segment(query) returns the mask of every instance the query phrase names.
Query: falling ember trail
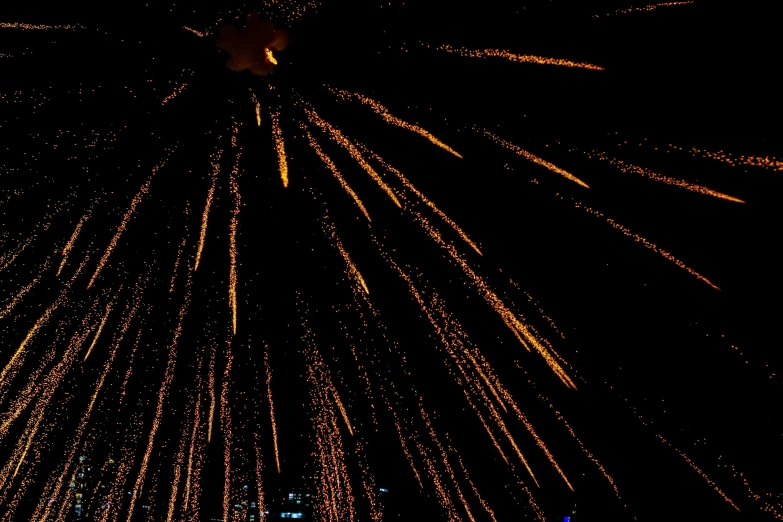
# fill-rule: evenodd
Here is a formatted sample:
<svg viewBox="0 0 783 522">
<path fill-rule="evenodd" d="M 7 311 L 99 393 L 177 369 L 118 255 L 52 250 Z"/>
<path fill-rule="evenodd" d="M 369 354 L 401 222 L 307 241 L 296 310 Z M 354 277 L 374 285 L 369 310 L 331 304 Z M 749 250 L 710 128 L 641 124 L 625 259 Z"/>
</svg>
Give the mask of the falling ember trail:
<svg viewBox="0 0 783 522">
<path fill-rule="evenodd" d="M 207 33 L 196 30 L 187 26 L 183 26 L 183 29 L 188 31 L 194 34 L 199 37 L 205 37 Z"/>
<path fill-rule="evenodd" d="M 85 355 L 83 361 L 86 361 L 95 345 L 101 333 L 106 322 L 112 307 L 112 303 L 109 303 L 106 308 L 106 311 L 96 332 L 92 342 Z"/>
<path fill-rule="evenodd" d="M 276 110 L 271 113 L 272 130 L 275 143 L 275 147 L 278 157 L 279 169 L 282 181 L 284 187 L 288 187 L 289 181 L 287 160 L 282 130 L 280 126 L 279 114 Z"/>
<path fill-rule="evenodd" d="M 667 251 L 659 247 L 642 236 L 633 232 L 621 224 L 608 217 L 596 210 L 577 201 L 574 201 L 575 207 L 595 216 L 603 219 L 613 227 L 629 237 L 640 243 L 647 248 L 657 253 L 666 259 L 670 261 L 716 290 L 721 289 L 703 275 L 688 266 L 682 261 Z"/>
<path fill-rule="evenodd" d="M 605 153 L 597 151 L 583 152 L 589 158 L 607 162 L 622 172 L 630 174 L 636 174 L 660 182 L 664 183 L 697 193 L 722 199 L 738 203 L 745 203 L 744 200 L 710 189 L 706 187 L 675 178 L 663 175 L 642 167 L 624 162 L 618 159 L 609 157 Z"/>
<path fill-rule="evenodd" d="M 315 140 L 308 131 L 307 136 L 311 146 L 319 157 L 326 165 L 343 188 L 353 199 L 369 222 L 371 219 L 364 205 L 357 195 L 339 172 L 336 166 L 329 156 L 324 153 L 320 146 Z"/>
<path fill-rule="evenodd" d="M 62 252 L 62 261 L 57 272 L 57 276 L 59 276 L 67 261 L 70 252 L 77 238 L 84 223 L 88 216 L 84 215 L 80 220 L 76 226 L 70 238 L 66 244 Z"/>
<path fill-rule="evenodd" d="M 541 158 L 532 154 L 518 146 L 505 140 L 494 134 L 486 130 L 481 131 L 494 142 L 534 163 L 544 167 L 551 171 L 560 175 L 571 181 L 576 183 L 586 188 L 590 188 L 587 184 L 572 174 Z"/>
<path fill-rule="evenodd" d="M 205 241 L 209 214 L 210 209 L 213 201 L 217 180 L 220 170 L 219 162 L 223 152 L 219 150 L 213 158 L 212 165 L 213 169 L 212 176 L 212 182 L 210 187 L 202 216 L 202 222 L 197 251 L 194 266 L 194 272 L 198 269 Z"/>
<path fill-rule="evenodd" d="M 362 168 L 381 188 L 398 207 L 402 209 L 402 204 L 389 186 L 383 180 L 362 155 L 355 145 L 349 140 L 336 128 L 321 118 L 313 109 L 306 107 L 305 110 L 310 120 L 317 125 L 335 141 L 348 151 L 352 157 Z"/>
<path fill-rule="evenodd" d="M 449 45 L 442 45 L 435 48 L 438 50 L 456 54 L 464 57 L 473 58 L 502 58 L 511 61 L 521 63 L 531 63 L 543 65 L 550 65 L 593 70 L 604 70 L 604 68 L 590 63 L 578 62 L 562 59 L 553 58 L 530 55 L 524 55 L 514 54 L 506 50 L 494 49 L 475 50 L 463 48 L 456 48 Z"/>
<path fill-rule="evenodd" d="M 187 83 L 183 83 L 183 84 L 175 88 L 173 92 L 167 96 L 162 100 L 162 105 L 166 105 L 166 104 L 177 96 L 187 87 Z"/>
<path fill-rule="evenodd" d="M 740 512 L 740 510 L 736 504 L 715 484 L 715 482 L 706 475 L 686 454 L 679 450 L 670 443 L 662 436 L 660 434 L 656 434 L 657 438 L 680 455 L 703 479 L 727 502 L 737 511 Z"/>
<path fill-rule="evenodd" d="M 116 247 L 121 236 L 127 227 L 138 205 L 144 198 L 148 194 L 152 180 L 157 172 L 165 165 L 165 161 L 154 167 L 150 176 L 132 200 L 130 205 L 123 218 L 123 219 L 104 254 L 100 260 L 88 284 L 88 290 L 94 283 L 111 254 Z"/>
<path fill-rule="evenodd" d="M 774 171 L 783 172 L 783 161 L 774 157 L 768 156 L 750 156 L 742 155 L 736 156 L 721 150 L 717 151 L 710 151 L 701 149 L 694 147 L 687 149 L 673 145 L 668 145 L 671 149 L 679 151 L 685 151 L 694 156 L 698 156 L 725 163 L 734 167 L 743 166 L 756 167 Z"/>
<path fill-rule="evenodd" d="M 619 15 L 628 14 L 636 12 L 648 12 L 663 7 L 669 7 L 690 5 L 694 4 L 694 1 L 676 1 L 674 2 L 668 2 L 638 7 L 631 7 L 617 10 L 607 14 L 606 16 L 613 15 Z M 593 18 L 600 18 L 602 15 L 593 15 Z"/>
<path fill-rule="evenodd" d="M 280 473 L 281 468 L 280 463 L 277 432 L 276 425 L 272 392 L 271 385 L 272 373 L 268 361 L 268 347 L 264 354 L 264 362 L 266 375 L 267 395 L 269 403 L 271 423 L 276 464 L 278 473 Z"/>
<path fill-rule="evenodd" d="M 237 327 L 237 284 L 238 280 L 237 269 L 237 240 L 238 220 L 241 204 L 241 200 L 237 178 L 239 171 L 239 160 L 242 152 L 238 152 L 236 157 L 236 161 L 231 174 L 230 183 L 231 192 L 234 198 L 235 205 L 232 213 L 230 225 L 230 248 L 229 252 L 230 256 L 229 291 L 229 303 L 232 313 L 232 331 L 236 335 Z"/>
<path fill-rule="evenodd" d="M 14 23 L 0 22 L 0 29 L 11 29 L 34 30 L 44 30 L 59 29 L 68 30 L 85 29 L 85 27 L 81 25 L 65 25 L 57 26 L 45 25 L 21 23 Z"/>
<path fill-rule="evenodd" d="M 400 127 L 417 134 L 427 139 L 432 143 L 437 146 L 460 158 L 463 158 L 459 153 L 438 139 L 425 129 L 421 127 L 407 122 L 392 115 L 388 109 L 376 101 L 358 93 L 352 93 L 338 89 L 328 89 L 340 98 L 346 100 L 357 100 L 364 104 L 369 106 L 388 123 Z"/>
</svg>

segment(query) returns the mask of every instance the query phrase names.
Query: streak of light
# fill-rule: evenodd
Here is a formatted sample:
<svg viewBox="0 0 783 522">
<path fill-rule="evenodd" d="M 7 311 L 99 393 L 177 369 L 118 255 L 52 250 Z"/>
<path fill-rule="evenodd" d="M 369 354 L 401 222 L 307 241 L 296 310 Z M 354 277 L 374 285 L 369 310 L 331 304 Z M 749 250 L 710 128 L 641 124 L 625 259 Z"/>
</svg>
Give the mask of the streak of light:
<svg viewBox="0 0 783 522">
<path fill-rule="evenodd" d="M 176 363 L 178 342 L 182 332 L 182 327 L 190 302 L 190 292 L 191 278 L 188 274 L 187 288 L 178 317 L 178 324 L 174 331 L 174 335 L 168 349 L 168 359 L 163 379 L 158 392 L 156 411 L 149 434 L 146 447 L 138 474 L 132 491 L 126 521 L 130 522 L 133 516 L 136 503 L 142 492 L 156 436 L 162 419 L 164 406 L 172 380 Z"/>
<path fill-rule="evenodd" d="M 427 139 L 435 145 L 460 158 L 463 157 L 458 152 L 438 139 L 425 129 L 417 125 L 411 124 L 391 114 L 389 110 L 378 102 L 372 99 L 360 94 L 332 88 L 329 90 L 340 98 L 346 100 L 357 100 L 373 109 L 387 123 L 400 127 L 417 134 Z"/>
<path fill-rule="evenodd" d="M 206 32 L 199 31 L 195 29 L 191 28 L 187 26 L 183 26 L 183 29 L 188 31 L 196 35 L 197 36 L 202 37 L 206 36 Z"/>
<path fill-rule="evenodd" d="M 279 170 L 284 188 L 288 187 L 289 181 L 287 160 L 283 135 L 279 120 L 279 113 L 276 111 L 272 111 L 271 115 L 272 131 L 275 142 L 275 147 L 278 157 Z"/>
<path fill-rule="evenodd" d="M 348 417 L 347 412 L 342 402 L 336 389 L 333 386 L 332 391 L 333 395 L 339 410 L 346 425 L 351 435 L 354 435 L 353 429 L 350 422 Z"/>
<path fill-rule="evenodd" d="M 211 348 L 211 353 L 208 378 L 208 387 L 210 398 L 210 405 L 208 421 L 207 442 L 211 442 L 213 428 L 213 424 L 216 401 L 215 390 L 215 368 L 216 348 L 213 344 Z"/>
<path fill-rule="evenodd" d="M 107 304 L 105 313 L 99 325 L 92 342 L 89 347 L 84 357 L 83 361 L 86 361 L 95 345 L 100 335 L 107 320 L 112 307 L 112 303 Z"/>
<path fill-rule="evenodd" d="M 596 151 L 584 152 L 590 159 L 596 159 L 607 162 L 622 172 L 630 174 L 635 174 L 680 188 L 705 195 L 714 197 L 738 203 L 745 203 L 744 200 L 710 189 L 706 187 L 683 180 L 660 174 L 646 168 L 624 162 L 618 159 L 609 157 L 604 153 Z"/>
<path fill-rule="evenodd" d="M 647 248 L 655 252 L 664 258 L 672 262 L 679 267 L 716 290 L 721 289 L 700 273 L 686 265 L 685 263 L 667 251 L 661 248 L 642 236 L 633 232 L 621 224 L 606 216 L 602 213 L 580 202 L 576 201 L 574 203 L 576 208 L 581 209 L 590 214 L 603 219 L 614 228 L 618 230 L 628 237 L 641 244 Z"/>
<path fill-rule="evenodd" d="M 694 470 L 727 502 L 737 511 L 740 512 L 740 510 L 737 506 L 717 485 L 717 484 L 704 473 L 687 455 L 675 447 L 659 434 L 656 434 L 657 438 L 680 455 L 690 466 Z"/>
<path fill-rule="evenodd" d="M 349 140 L 336 128 L 326 121 L 321 118 L 312 108 L 306 107 L 305 111 L 311 121 L 319 127 L 335 141 L 348 151 L 352 157 L 362 168 L 381 188 L 398 207 L 402 208 L 402 204 L 389 186 L 383 180 L 362 155 L 356 146 Z"/>
<path fill-rule="evenodd" d="M 105 252 L 101 258 L 87 286 L 88 290 L 92 286 L 114 250 L 121 236 L 127 227 L 134 213 L 136 208 L 148 193 L 150 188 L 151 183 L 156 173 L 165 165 L 165 161 L 153 168 L 150 176 L 131 201 L 130 205 L 123 218 L 115 234 L 111 240 Z"/>
<path fill-rule="evenodd" d="M 231 502 L 231 445 L 233 441 L 232 429 L 231 412 L 229 402 L 229 390 L 233 357 L 231 353 L 231 342 L 229 342 L 227 347 L 226 358 L 226 364 L 221 383 L 220 406 L 220 419 L 223 444 L 223 500 L 222 504 L 223 510 L 223 520 L 230 520 L 229 515 L 229 509 Z"/>
<path fill-rule="evenodd" d="M 15 373 L 20 363 L 19 358 L 23 353 L 27 345 L 43 325 L 47 323 L 56 309 L 65 302 L 67 288 L 62 290 L 59 296 L 55 300 L 44 312 L 41 316 L 30 329 L 25 337 L 6 365 L 0 373 L 0 389 L 5 384 L 5 380 L 9 372 Z"/>
<path fill-rule="evenodd" d="M 736 155 L 721 150 L 715 151 L 709 151 L 695 147 L 685 148 L 670 144 L 669 147 L 674 150 L 688 152 L 692 155 L 710 159 L 731 165 L 733 167 L 744 166 L 755 167 L 779 172 L 783 172 L 783 160 L 770 156 Z"/>
<path fill-rule="evenodd" d="M 456 54 L 464 57 L 473 58 L 500 58 L 519 63 L 529 63 L 587 69 L 592 70 L 605 70 L 600 66 L 588 63 L 578 62 L 562 59 L 529 55 L 514 54 L 506 50 L 498 49 L 492 49 L 476 50 L 464 48 L 456 48 L 449 45 L 442 45 L 435 48 L 438 50 Z"/>
<path fill-rule="evenodd" d="M 196 400 L 195 409 L 193 415 L 191 434 L 188 455 L 188 460 L 185 483 L 184 489 L 183 510 L 187 512 L 189 509 L 189 502 L 191 494 L 191 482 L 193 475 L 193 456 L 196 445 L 196 440 L 200 423 L 201 392 L 199 393 Z M 201 361 L 199 361 L 199 370 L 200 371 L 201 365 Z"/>
<path fill-rule="evenodd" d="M 213 201 L 217 180 L 220 170 L 219 160 L 222 155 L 222 151 L 218 151 L 212 158 L 212 165 L 213 169 L 212 176 L 212 182 L 207 197 L 202 217 L 202 221 L 197 251 L 194 266 L 194 272 L 198 269 L 205 241 L 208 221 L 209 212 Z"/>
<path fill-rule="evenodd" d="M 472 489 L 475 495 L 479 502 L 491 518 L 493 522 L 497 522 L 496 518 L 493 511 L 488 504 L 480 495 L 476 487 L 471 480 L 462 460 L 460 456 L 457 453 L 457 458 L 463 473 L 465 477 Z"/>
<path fill-rule="evenodd" d="M 82 227 L 88 216 L 86 213 L 80 220 L 76 226 L 70 238 L 63 249 L 62 254 L 62 259 L 61 263 L 57 272 L 57 276 L 59 276 L 67 261 L 70 252 L 79 234 Z"/>
<path fill-rule="evenodd" d="M 232 331 L 236 335 L 237 327 L 237 308 L 238 304 L 237 293 L 238 274 L 237 247 L 238 219 L 241 206 L 241 199 L 238 182 L 239 168 L 239 162 L 241 155 L 241 150 L 237 153 L 234 166 L 230 176 L 230 190 L 234 200 L 234 207 L 232 211 L 230 224 L 229 247 L 230 266 L 229 275 L 229 304 L 232 314 Z"/>
<path fill-rule="evenodd" d="M 161 105 L 165 105 L 176 97 L 187 87 L 187 83 L 182 83 L 182 84 L 176 87 L 175 88 L 172 93 L 165 97 L 162 101 Z"/>
<path fill-rule="evenodd" d="M 0 22 L 0 28 L 5 29 L 39 30 L 48 30 L 57 29 L 68 30 L 85 29 L 85 27 L 81 25 L 52 25 L 36 24 L 20 23 L 16 22 L 12 23 L 6 22 Z"/>
<path fill-rule="evenodd" d="M 362 146 L 362 150 L 368 154 L 381 164 L 386 169 L 397 176 L 407 189 L 412 191 L 423 203 L 429 207 L 461 237 L 461 239 L 480 255 L 484 256 L 479 248 L 459 226 L 459 225 L 443 212 L 430 200 L 422 193 L 398 170 L 386 162 L 381 157 Z"/>
<path fill-rule="evenodd" d="M 483 133 L 494 142 L 534 163 L 544 167 L 551 171 L 560 175 L 569 180 L 589 189 L 589 187 L 586 183 L 569 172 L 529 152 L 514 144 L 503 139 L 487 130 L 482 130 Z"/>
<path fill-rule="evenodd" d="M 274 450 L 276 463 L 278 474 L 281 471 L 276 423 L 275 419 L 274 406 L 271 384 L 272 375 L 271 368 L 268 361 L 268 348 L 264 354 L 264 364 L 266 377 L 267 395 L 269 406 L 271 422 Z"/>
<path fill-rule="evenodd" d="M 617 15 L 621 15 L 639 12 L 647 12 L 655 10 L 662 7 L 669 7 L 690 5 L 694 4 L 694 1 L 683 1 L 667 2 L 637 7 L 632 7 L 615 10 L 604 16 Z M 600 18 L 602 15 L 593 15 L 593 18 Z"/>
<path fill-rule="evenodd" d="M 364 205 L 357 195 L 339 172 L 336 166 L 329 156 L 324 153 L 320 146 L 308 131 L 307 135 L 310 145 L 319 157 L 326 165 L 345 191 L 345 192 L 349 194 L 365 216 L 369 222 L 371 220 L 369 214 Z"/>
</svg>

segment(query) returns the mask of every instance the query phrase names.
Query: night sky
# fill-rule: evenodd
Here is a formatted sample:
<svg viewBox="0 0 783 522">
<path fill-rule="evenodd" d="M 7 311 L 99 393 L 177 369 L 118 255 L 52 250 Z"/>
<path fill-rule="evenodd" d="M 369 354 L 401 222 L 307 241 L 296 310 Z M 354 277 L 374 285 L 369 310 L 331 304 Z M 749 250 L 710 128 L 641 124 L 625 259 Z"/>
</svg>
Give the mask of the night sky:
<svg viewBox="0 0 783 522">
<path fill-rule="evenodd" d="M 775 66 L 781 62 L 773 9 L 708 2 L 482 2 L 463 8 L 452 2 L 226 2 L 148 3 L 126 0 L 97 10 L 80 3 L 29 1 L 0 8 L 0 520 L 244 520 L 261 496 L 271 518 L 292 507 L 281 500 L 293 490 L 312 494 L 316 520 L 547 520 L 551 521 L 772 520 L 783 518 L 781 389 L 780 278 L 781 107 Z M 216 46 L 217 28 L 230 23 L 240 29 L 255 10 L 291 37 L 266 77 L 226 69 L 227 53 Z M 438 47 L 496 51 L 597 65 L 601 70 L 465 56 Z M 331 88 L 362 95 L 388 109 L 389 122 L 359 99 L 339 99 Z M 423 129 L 459 153 L 460 158 L 409 129 Z M 278 135 L 284 143 L 288 185 L 282 183 Z M 344 186 L 313 148 L 332 159 Z"/>
</svg>

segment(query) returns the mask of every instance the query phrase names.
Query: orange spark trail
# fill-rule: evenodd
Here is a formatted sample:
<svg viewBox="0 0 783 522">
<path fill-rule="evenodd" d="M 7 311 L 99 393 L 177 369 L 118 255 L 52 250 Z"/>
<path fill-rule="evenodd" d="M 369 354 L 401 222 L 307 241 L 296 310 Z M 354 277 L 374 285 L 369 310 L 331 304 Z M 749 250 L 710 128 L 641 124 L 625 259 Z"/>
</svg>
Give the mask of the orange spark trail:
<svg viewBox="0 0 783 522">
<path fill-rule="evenodd" d="M 277 65 L 278 63 L 277 59 L 274 56 L 272 50 L 265 48 L 265 53 L 266 61 L 271 64 L 273 65 Z"/>
<path fill-rule="evenodd" d="M 196 35 L 197 36 L 202 37 L 206 36 L 207 33 L 196 30 L 187 26 L 183 26 L 183 29 L 188 31 Z"/>
<path fill-rule="evenodd" d="M 459 225 L 443 212 L 430 200 L 422 193 L 399 171 L 386 162 L 379 156 L 362 145 L 361 147 L 362 151 L 371 156 L 387 170 L 397 176 L 406 188 L 410 190 L 425 204 L 429 207 L 445 222 L 455 230 L 464 242 L 465 242 L 479 254 L 484 256 L 479 248 L 459 226 Z"/>
<path fill-rule="evenodd" d="M 46 25 L 38 24 L 16 23 L 0 22 L 0 28 L 5 29 L 39 30 L 44 30 L 59 29 L 68 30 L 85 29 L 85 27 L 81 25 Z"/>
<path fill-rule="evenodd" d="M 272 395 L 271 383 L 272 375 L 271 369 L 268 362 L 268 351 L 265 351 L 264 356 L 264 361 L 266 377 L 267 392 L 267 396 L 269 403 L 271 421 L 273 440 L 274 450 L 278 474 L 281 468 L 279 454 L 277 433 L 274 410 L 274 405 Z"/>
<path fill-rule="evenodd" d="M 596 159 L 607 162 L 624 173 L 635 174 L 680 188 L 694 192 L 738 203 L 745 203 L 744 200 L 722 193 L 697 184 L 690 183 L 683 180 L 659 174 L 648 169 L 635 165 L 627 163 L 615 158 L 608 157 L 605 153 L 596 151 L 583 152 L 591 159 Z"/>
<path fill-rule="evenodd" d="M 475 50 L 464 48 L 456 48 L 449 45 L 442 45 L 435 48 L 438 50 L 456 54 L 464 57 L 473 58 L 502 58 L 513 62 L 524 63 L 531 63 L 543 65 L 550 65 L 593 70 L 604 70 L 604 68 L 590 63 L 578 62 L 562 59 L 553 58 L 530 55 L 521 55 L 512 53 L 506 50 L 494 49 Z"/>
<path fill-rule="evenodd" d="M 209 369 L 209 383 L 210 405 L 208 421 L 207 443 L 211 442 L 214 414 L 216 401 L 215 392 L 215 374 L 214 376 L 215 366 L 216 348 L 213 344 L 211 351 L 211 355 Z"/>
<path fill-rule="evenodd" d="M 209 212 L 212 204 L 218 176 L 220 171 L 220 167 L 219 162 L 222 155 L 222 150 L 220 150 L 212 157 L 212 165 L 213 169 L 211 186 L 208 193 L 207 198 L 202 216 L 202 222 L 199 241 L 194 266 L 194 270 L 195 272 L 198 268 L 204 245 L 206 235 Z"/>
<path fill-rule="evenodd" d="M 586 188 L 590 188 L 587 184 L 572 174 L 541 158 L 532 154 L 518 146 L 503 139 L 496 135 L 486 130 L 481 131 L 493 141 L 530 161 L 546 168 L 551 171 L 560 175 L 567 179 L 580 185 Z"/>
<path fill-rule="evenodd" d="M 127 227 L 138 205 L 144 198 L 148 194 L 151 183 L 156 173 L 165 165 L 165 161 L 154 167 L 150 176 L 145 183 L 134 197 L 119 226 L 104 254 L 100 260 L 88 284 L 88 290 L 94 283 L 111 254 L 115 248 L 122 234 Z"/>
<path fill-rule="evenodd" d="M 329 156 L 325 154 L 317 142 L 308 131 L 307 136 L 308 140 L 311 146 L 319 157 L 327 166 L 342 187 L 353 199 L 369 222 L 371 219 L 365 207 L 359 198 L 337 169 L 336 166 Z"/>
<path fill-rule="evenodd" d="M 59 276 L 61 272 L 67 261 L 69 253 L 73 247 L 76 240 L 84 223 L 88 217 L 86 213 L 80 220 L 76 226 L 74 231 L 65 246 L 62 252 L 62 261 L 57 272 L 57 276 Z"/>
<path fill-rule="evenodd" d="M 182 326 L 190 301 L 191 278 L 188 274 L 186 293 L 179 313 L 177 326 L 171 343 L 168 350 L 168 360 L 161 385 L 158 392 L 156 411 L 149 434 L 146 448 L 131 496 L 127 517 L 127 522 L 131 522 L 134 511 L 135 505 L 143 489 L 148 465 L 150 460 L 156 436 L 162 419 L 164 404 L 167 397 L 172 380 L 176 363 L 178 342 L 182 332 Z"/>
<path fill-rule="evenodd" d="M 112 307 L 112 303 L 107 304 L 105 313 L 97 330 L 92 342 L 85 355 L 83 361 L 86 361 L 95 345 L 100 335 L 105 324 Z"/>
<path fill-rule="evenodd" d="M 232 331 L 236 335 L 237 327 L 237 284 L 238 280 L 237 269 L 237 242 L 238 218 L 241 206 L 241 199 L 239 191 L 238 179 L 239 171 L 239 162 L 241 155 L 241 150 L 237 153 L 235 163 L 230 178 L 230 189 L 234 199 L 234 207 L 231 218 L 230 227 L 230 247 L 229 251 L 230 257 L 229 290 L 229 303 L 232 313 Z"/>
<path fill-rule="evenodd" d="M 275 147 L 278 157 L 279 170 L 284 188 L 288 186 L 289 182 L 288 173 L 288 168 L 283 135 L 279 122 L 279 113 L 276 111 L 272 111 L 271 115 L 272 131 L 275 142 Z"/>
<path fill-rule="evenodd" d="M 165 105 L 179 94 L 187 87 L 187 83 L 183 83 L 175 88 L 173 92 L 167 96 L 162 100 L 162 105 Z"/>
<path fill-rule="evenodd" d="M 335 141 L 348 151 L 352 157 L 362 168 L 372 178 L 398 207 L 402 208 L 402 205 L 393 191 L 383 180 L 380 176 L 364 158 L 355 145 L 349 140 L 336 128 L 324 120 L 311 108 L 305 106 L 305 111 L 311 121 L 319 127 Z"/>
<path fill-rule="evenodd" d="M 740 512 L 740 510 L 734 502 L 719 488 L 716 483 L 706 475 L 686 454 L 679 450 L 670 443 L 662 436 L 660 434 L 656 434 L 657 438 L 680 455 L 703 479 L 726 501 L 737 511 Z"/>
<path fill-rule="evenodd" d="M 460 158 L 463 158 L 459 153 L 438 139 L 425 129 L 421 127 L 407 122 L 392 115 L 389 110 L 378 102 L 361 94 L 348 92 L 343 90 L 331 88 L 329 90 L 340 98 L 346 100 L 357 100 L 364 104 L 369 106 L 388 123 L 400 127 L 417 134 L 427 139 L 432 143 L 437 146 Z"/>
<path fill-rule="evenodd" d="M 742 155 L 736 156 L 721 150 L 717 151 L 710 151 L 698 148 L 694 146 L 688 149 L 670 144 L 669 147 L 674 150 L 688 152 L 694 156 L 698 156 L 725 163 L 734 167 L 745 166 L 756 167 L 779 172 L 783 172 L 783 160 L 769 156 L 751 156 Z"/>
<path fill-rule="evenodd" d="M 184 489 L 183 510 L 187 512 L 189 509 L 189 503 L 191 491 L 191 482 L 193 475 L 193 455 L 196 444 L 196 439 L 200 422 L 201 392 L 199 392 L 196 401 L 195 410 L 193 416 L 191 435 L 188 456 L 188 462 Z M 201 360 L 199 360 L 198 370 L 200 373 L 201 367 Z M 200 380 L 198 384 L 202 384 Z"/>
<path fill-rule="evenodd" d="M 493 522 L 498 522 L 493 512 L 486 501 L 480 496 L 477 489 L 471 480 L 460 456 L 457 453 L 457 458 L 464 475 L 466 479 L 470 485 L 475 495 L 479 502 L 491 518 Z"/>
<path fill-rule="evenodd" d="M 716 290 L 720 290 L 720 288 L 698 272 L 688 266 L 683 262 L 667 251 L 659 247 L 642 236 L 633 232 L 621 224 L 606 216 L 600 212 L 580 202 L 576 201 L 574 203 L 575 207 L 595 216 L 603 219 L 614 228 L 622 233 L 668 260 L 672 262 L 679 267 Z"/>
<path fill-rule="evenodd" d="M 223 520 L 229 520 L 229 509 L 231 497 L 231 461 L 232 427 L 229 402 L 229 392 L 230 376 L 233 360 L 233 356 L 231 353 L 231 344 L 230 340 L 227 347 L 226 360 L 226 364 L 221 384 L 222 386 L 220 397 L 220 413 L 221 431 L 223 435 L 223 458 L 224 462 L 223 493 Z"/>
<path fill-rule="evenodd" d="M 0 390 L 3 386 L 8 372 L 15 374 L 21 364 L 19 358 L 25 350 L 26 346 L 44 324 L 48 321 L 55 310 L 66 300 L 65 295 L 69 287 L 65 287 L 61 292 L 57 299 L 48 307 L 42 315 L 31 328 L 0 374 Z"/>
<path fill-rule="evenodd" d="M 661 7 L 667 7 L 691 5 L 694 4 L 694 1 L 676 1 L 674 2 L 668 2 L 638 7 L 632 7 L 616 10 L 606 15 L 606 16 L 613 15 L 620 15 L 638 12 L 647 12 L 652 11 Z M 593 18 L 600 18 L 602 15 L 593 15 Z"/>
</svg>

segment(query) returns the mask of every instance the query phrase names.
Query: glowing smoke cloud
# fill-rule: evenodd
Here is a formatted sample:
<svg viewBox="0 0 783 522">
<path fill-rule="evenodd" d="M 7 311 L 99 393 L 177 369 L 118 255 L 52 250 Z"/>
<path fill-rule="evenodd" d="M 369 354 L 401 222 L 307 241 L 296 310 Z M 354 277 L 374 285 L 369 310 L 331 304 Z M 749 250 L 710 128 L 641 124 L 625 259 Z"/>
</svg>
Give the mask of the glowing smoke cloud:
<svg viewBox="0 0 783 522">
<path fill-rule="evenodd" d="M 230 56 L 225 66 L 238 73 L 249 69 L 254 75 L 265 76 L 271 73 L 276 62 L 271 52 L 283 50 L 287 45 L 289 37 L 286 31 L 275 29 L 271 22 L 266 20 L 260 21 L 258 13 L 251 13 L 247 18 L 246 29 L 238 30 L 233 25 L 227 25 L 220 28 L 217 43 L 218 47 L 228 52 Z"/>
</svg>

